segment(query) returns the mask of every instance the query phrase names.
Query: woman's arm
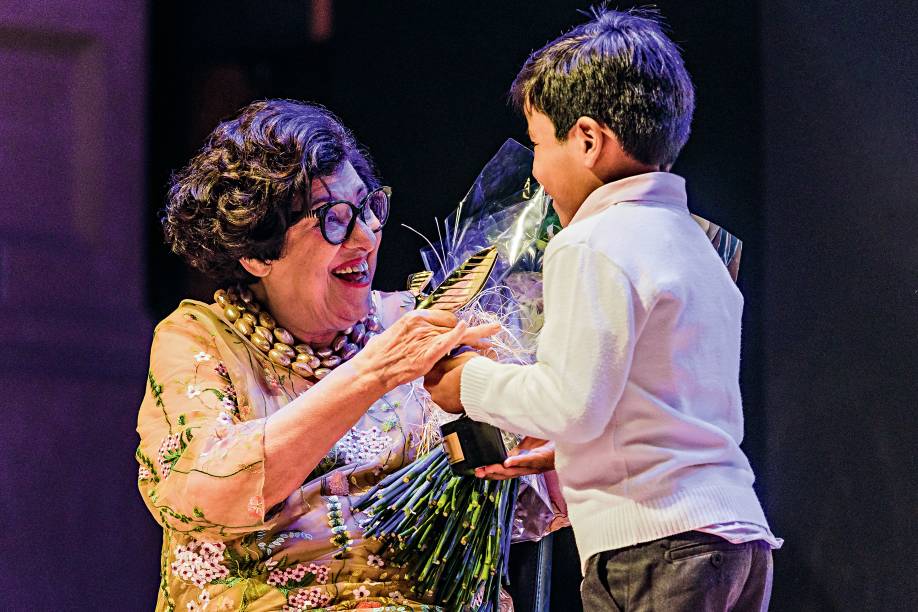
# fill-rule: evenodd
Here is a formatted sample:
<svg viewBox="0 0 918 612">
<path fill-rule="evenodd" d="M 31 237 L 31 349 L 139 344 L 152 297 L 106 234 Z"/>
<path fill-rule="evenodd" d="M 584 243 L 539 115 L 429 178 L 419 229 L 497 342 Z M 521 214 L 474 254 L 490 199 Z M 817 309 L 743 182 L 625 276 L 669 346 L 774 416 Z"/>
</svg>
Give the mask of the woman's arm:
<svg viewBox="0 0 918 612">
<path fill-rule="evenodd" d="M 361 353 L 340 366 L 309 390 L 264 421 L 264 478 L 261 496 L 265 510 L 287 498 L 304 480 L 339 439 L 357 422 L 367 409 L 387 391 L 421 376 L 454 346 L 464 343 L 478 343 L 483 337 L 497 331 L 493 326 L 468 327 L 451 313 L 440 311 L 418 311 L 404 316 L 383 333 L 371 340 Z M 238 504 L 239 492 L 231 481 L 213 478 L 197 471 L 189 476 L 186 494 L 200 505 L 220 508 Z"/>
<path fill-rule="evenodd" d="M 479 344 L 482 338 L 497 331 L 497 326 L 478 326 L 470 328 L 451 313 L 443 311 L 414 311 L 403 316 L 391 327 L 370 341 L 361 353 L 337 368 L 311 389 L 267 419 L 265 431 L 266 472 L 264 494 L 267 508 L 284 499 L 299 486 L 331 448 L 360 418 L 369 407 L 389 390 L 423 376 L 441 357 L 458 344 Z"/>
</svg>

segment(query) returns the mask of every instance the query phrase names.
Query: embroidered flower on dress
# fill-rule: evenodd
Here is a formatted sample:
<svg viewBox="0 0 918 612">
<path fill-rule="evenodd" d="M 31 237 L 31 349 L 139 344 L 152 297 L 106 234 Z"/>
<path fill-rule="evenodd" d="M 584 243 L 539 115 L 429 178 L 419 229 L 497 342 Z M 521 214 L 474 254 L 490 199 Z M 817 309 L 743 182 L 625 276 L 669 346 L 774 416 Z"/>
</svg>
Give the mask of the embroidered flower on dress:
<svg viewBox="0 0 918 612">
<path fill-rule="evenodd" d="M 335 558 L 343 558 L 350 549 L 353 542 L 351 534 L 343 520 L 343 516 L 339 497 L 333 495 L 326 498 L 326 503 L 329 510 L 327 514 L 328 520 L 328 524 L 334 535 L 330 538 L 330 542 L 340 549 L 335 554 Z"/>
<path fill-rule="evenodd" d="M 312 563 L 308 566 L 307 570 L 314 575 L 317 584 L 326 584 L 328 581 L 330 571 L 328 566 L 320 565 Z"/>
<path fill-rule="evenodd" d="M 171 468 L 178 458 L 178 452 L 181 449 L 180 440 L 181 433 L 177 433 L 164 437 L 157 454 L 157 461 L 163 478 L 168 477 L 171 472 Z"/>
<path fill-rule="evenodd" d="M 219 612 L 229 612 L 237 608 L 231 598 L 224 596 L 215 602 L 216 610 Z"/>
<path fill-rule="evenodd" d="M 362 599 L 370 596 L 370 590 L 366 586 L 362 585 L 355 589 L 354 588 L 353 594 L 356 599 Z"/>
<path fill-rule="evenodd" d="M 401 603 L 407 600 L 399 591 L 394 591 L 389 593 L 388 592 L 388 597 L 397 603 Z"/>
<path fill-rule="evenodd" d="M 333 451 L 344 459 L 344 464 L 357 463 L 368 463 L 381 453 L 391 449 L 394 441 L 376 426 L 369 429 L 362 430 L 355 427 L 350 429 L 336 444 Z"/>
<path fill-rule="evenodd" d="M 236 391 L 234 385 L 230 384 L 225 386 L 222 391 L 223 395 L 223 399 L 230 401 L 234 406 L 237 402 L 237 396 Z"/>
<path fill-rule="evenodd" d="M 373 554 L 369 554 L 367 560 L 367 564 L 371 566 L 378 567 L 384 567 L 385 564 L 383 560 L 380 556 Z"/>
<path fill-rule="evenodd" d="M 138 472 L 138 480 L 143 481 L 152 478 L 152 472 L 145 466 L 140 465 Z"/>
<path fill-rule="evenodd" d="M 207 583 L 224 578 L 229 574 L 229 570 L 222 565 L 223 554 L 226 548 L 225 544 L 221 542 L 208 542 L 192 541 L 186 546 L 180 545 L 175 548 L 175 560 L 171 565 L 172 572 L 184 581 L 189 582 L 202 589 Z M 202 599 L 202 603 L 209 602 L 209 594 Z"/>
<path fill-rule="evenodd" d="M 201 351 L 194 356 L 194 359 L 198 362 L 203 362 L 210 361 L 213 356 L 203 351 Z"/>
<path fill-rule="evenodd" d="M 314 587 L 308 589 L 291 592 L 288 596 L 288 603 L 283 608 L 284 612 L 299 612 L 316 608 L 321 608 L 331 601 L 331 597 L 322 589 Z"/>
<path fill-rule="evenodd" d="M 394 416 L 389 416 L 382 424 L 382 431 L 387 432 L 394 428 L 398 425 L 398 417 Z"/>
<path fill-rule="evenodd" d="M 215 372 L 220 376 L 227 379 L 229 378 L 229 373 L 223 362 L 219 362 L 215 368 Z"/>
<path fill-rule="evenodd" d="M 270 573 L 266 581 L 268 585 L 285 587 L 290 586 L 295 586 L 302 582 L 305 577 L 309 573 L 308 568 L 301 563 L 295 565 L 282 570 L 275 570 Z"/>
<path fill-rule="evenodd" d="M 203 390 L 202 386 L 198 384 L 188 384 L 186 391 L 186 395 L 190 400 L 202 394 Z"/>
<path fill-rule="evenodd" d="M 251 515 L 255 517 L 260 518 L 264 515 L 264 500 L 262 496 L 251 496 L 248 502 L 248 511 Z"/>
</svg>

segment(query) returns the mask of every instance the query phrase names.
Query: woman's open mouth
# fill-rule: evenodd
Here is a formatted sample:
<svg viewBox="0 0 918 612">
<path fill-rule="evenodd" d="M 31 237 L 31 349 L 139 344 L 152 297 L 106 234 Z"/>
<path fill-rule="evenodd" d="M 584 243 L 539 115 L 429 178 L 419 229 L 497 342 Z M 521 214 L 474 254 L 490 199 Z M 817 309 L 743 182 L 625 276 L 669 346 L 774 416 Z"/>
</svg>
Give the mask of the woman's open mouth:
<svg viewBox="0 0 918 612">
<path fill-rule="evenodd" d="M 370 282 L 370 271 L 368 263 L 366 259 L 356 259 L 345 263 L 331 271 L 332 275 L 343 282 L 349 285 L 358 287 L 367 286 Z"/>
</svg>

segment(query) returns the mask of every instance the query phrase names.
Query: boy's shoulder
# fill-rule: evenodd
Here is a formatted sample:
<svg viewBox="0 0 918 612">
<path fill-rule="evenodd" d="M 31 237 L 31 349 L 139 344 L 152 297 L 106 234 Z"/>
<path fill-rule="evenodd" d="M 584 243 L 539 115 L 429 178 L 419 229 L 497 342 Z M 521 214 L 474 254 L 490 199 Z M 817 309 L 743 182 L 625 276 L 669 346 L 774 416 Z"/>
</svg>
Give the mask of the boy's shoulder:
<svg viewBox="0 0 918 612">
<path fill-rule="evenodd" d="M 601 257 L 612 263 L 626 275 L 642 293 L 652 294 L 659 288 L 699 282 L 702 278 L 724 276 L 730 280 L 723 263 L 703 230 L 686 209 L 656 205 L 621 203 L 571 224 L 556 235 L 549 244 L 546 253 L 547 265 L 559 250 L 572 247 L 581 251 L 580 257 Z"/>
<path fill-rule="evenodd" d="M 582 245 L 591 249 L 609 253 L 638 248 L 648 248 L 655 242 L 650 238 L 661 233 L 669 234 L 691 218 L 688 214 L 682 215 L 651 206 L 623 203 L 610 206 L 583 219 L 578 220 L 565 228 L 555 236 L 549 246 L 556 250 L 565 246 Z"/>
</svg>

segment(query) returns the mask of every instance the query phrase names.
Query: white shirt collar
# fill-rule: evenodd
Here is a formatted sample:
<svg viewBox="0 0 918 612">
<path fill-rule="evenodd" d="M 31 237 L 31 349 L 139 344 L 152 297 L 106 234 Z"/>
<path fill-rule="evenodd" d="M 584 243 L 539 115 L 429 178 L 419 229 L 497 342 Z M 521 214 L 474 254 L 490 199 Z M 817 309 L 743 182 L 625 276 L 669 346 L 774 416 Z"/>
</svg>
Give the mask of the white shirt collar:
<svg viewBox="0 0 918 612">
<path fill-rule="evenodd" d="M 598 188 L 589 195 L 572 218 L 571 224 L 594 215 L 613 205 L 625 202 L 645 202 L 674 205 L 687 210 L 687 197 L 684 178 L 668 172 L 650 172 L 629 177 L 608 183 Z"/>
</svg>

